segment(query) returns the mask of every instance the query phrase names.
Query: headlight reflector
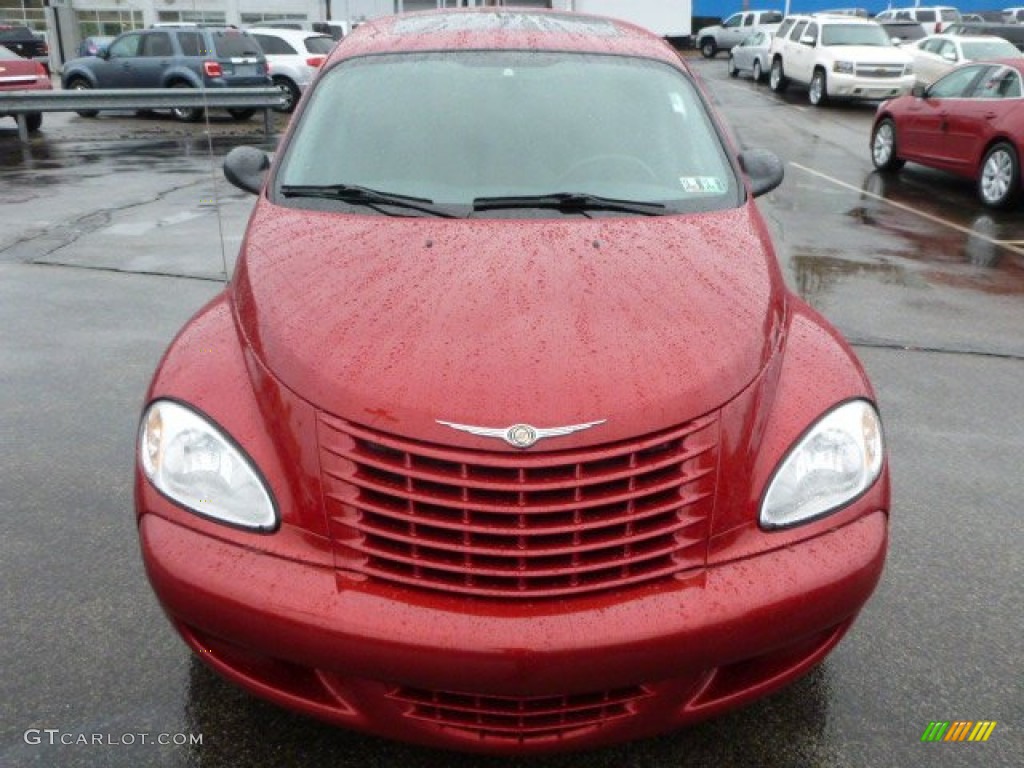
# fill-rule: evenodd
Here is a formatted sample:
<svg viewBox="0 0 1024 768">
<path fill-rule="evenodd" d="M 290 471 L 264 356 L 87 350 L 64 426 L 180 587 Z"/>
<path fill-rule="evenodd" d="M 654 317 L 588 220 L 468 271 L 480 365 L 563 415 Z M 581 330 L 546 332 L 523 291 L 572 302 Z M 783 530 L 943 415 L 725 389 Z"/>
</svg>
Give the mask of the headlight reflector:
<svg viewBox="0 0 1024 768">
<path fill-rule="evenodd" d="M 201 515 L 234 525 L 266 531 L 277 527 L 277 515 L 273 500 L 251 461 L 221 430 L 189 408 L 170 400 L 158 400 L 150 404 L 143 416 L 139 441 L 139 458 L 146 477 L 155 487 L 174 501 Z"/>
<path fill-rule="evenodd" d="M 872 404 L 863 400 L 854 400 L 839 406 L 820 418 L 790 451 L 775 471 L 761 506 L 760 521 L 763 528 L 778 528 L 798 524 L 828 513 L 856 498 L 869 488 L 879 476 L 883 464 L 884 448 L 880 419 Z"/>
</svg>

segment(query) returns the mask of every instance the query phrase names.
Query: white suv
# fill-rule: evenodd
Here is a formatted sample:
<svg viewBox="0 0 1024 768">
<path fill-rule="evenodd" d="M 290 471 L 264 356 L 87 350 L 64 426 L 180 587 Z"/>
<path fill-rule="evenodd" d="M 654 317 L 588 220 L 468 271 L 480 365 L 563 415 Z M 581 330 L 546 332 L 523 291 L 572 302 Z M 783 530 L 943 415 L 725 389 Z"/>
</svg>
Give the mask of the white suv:
<svg viewBox="0 0 1024 768">
<path fill-rule="evenodd" d="M 807 87 L 810 104 L 817 106 L 831 99 L 888 99 L 910 92 L 915 82 L 911 56 L 893 44 L 881 26 L 873 21 L 849 15 L 792 15 L 785 19 L 773 40 L 770 55 L 771 65 L 769 83 L 773 91 L 782 92 L 791 82 Z"/>
<path fill-rule="evenodd" d="M 287 98 L 275 111 L 291 113 L 301 96 L 334 46 L 336 41 L 328 35 L 302 30 L 267 28 L 253 25 L 248 31 L 260 46 L 266 57 L 270 74 L 274 85 L 281 89 Z"/>
</svg>

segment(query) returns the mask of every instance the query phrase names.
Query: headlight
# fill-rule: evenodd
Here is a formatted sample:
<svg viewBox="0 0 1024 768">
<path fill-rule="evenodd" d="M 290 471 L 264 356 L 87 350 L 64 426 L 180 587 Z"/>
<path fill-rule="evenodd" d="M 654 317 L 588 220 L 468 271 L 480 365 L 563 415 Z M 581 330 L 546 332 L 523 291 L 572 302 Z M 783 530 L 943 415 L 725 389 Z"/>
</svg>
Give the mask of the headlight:
<svg viewBox="0 0 1024 768">
<path fill-rule="evenodd" d="M 158 400 L 149 406 L 143 416 L 139 441 L 140 460 L 146 476 L 155 487 L 171 499 L 197 513 L 220 521 L 252 529 L 271 530 L 277 526 L 277 516 L 273 500 L 250 460 L 223 432 L 192 410 L 172 401 Z"/>
<path fill-rule="evenodd" d="M 818 420 L 790 451 L 775 471 L 761 506 L 760 521 L 763 528 L 778 528 L 798 524 L 831 512 L 859 496 L 875 482 L 881 471 L 884 449 L 880 419 L 874 407 L 866 401 L 854 400 L 837 407 Z"/>
<path fill-rule="evenodd" d="M 855 67 L 853 62 L 845 61 L 836 61 L 833 65 L 833 72 L 851 75 L 855 73 Z"/>
</svg>

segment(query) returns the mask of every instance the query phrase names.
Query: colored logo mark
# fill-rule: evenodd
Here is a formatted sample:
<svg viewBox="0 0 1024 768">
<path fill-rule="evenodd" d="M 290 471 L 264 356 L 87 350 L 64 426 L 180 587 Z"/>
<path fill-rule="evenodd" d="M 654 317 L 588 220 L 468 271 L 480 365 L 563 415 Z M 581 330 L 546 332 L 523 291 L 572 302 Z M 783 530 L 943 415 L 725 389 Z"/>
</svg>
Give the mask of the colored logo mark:
<svg viewBox="0 0 1024 768">
<path fill-rule="evenodd" d="M 921 742 L 960 742 L 964 741 L 981 742 L 987 741 L 991 735 L 996 725 L 996 721 L 931 721 L 921 737 Z"/>
</svg>

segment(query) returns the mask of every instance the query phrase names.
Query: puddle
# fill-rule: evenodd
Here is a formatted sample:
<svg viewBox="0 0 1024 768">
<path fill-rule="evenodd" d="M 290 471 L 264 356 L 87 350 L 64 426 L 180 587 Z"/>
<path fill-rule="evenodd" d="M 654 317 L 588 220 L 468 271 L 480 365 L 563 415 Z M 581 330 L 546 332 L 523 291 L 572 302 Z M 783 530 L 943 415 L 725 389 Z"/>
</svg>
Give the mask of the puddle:
<svg viewBox="0 0 1024 768">
<path fill-rule="evenodd" d="M 811 301 L 824 297 L 847 278 L 868 278 L 880 284 L 953 288 L 1001 295 L 1024 294 L 1024 223 L 1017 211 L 990 211 L 974 200 L 972 183 L 925 169 L 904 171 L 896 177 L 872 171 L 864 177 L 859 193 L 850 187 L 813 182 L 811 177 L 803 177 L 804 185 L 793 185 L 798 190 L 785 207 L 787 213 L 780 251 L 788 254 L 789 266 L 799 292 Z"/>
</svg>

